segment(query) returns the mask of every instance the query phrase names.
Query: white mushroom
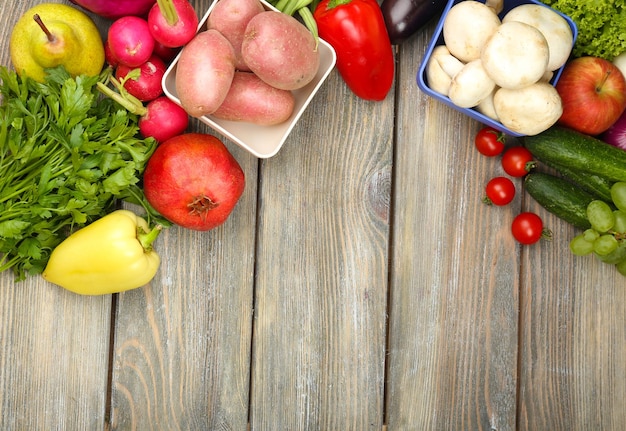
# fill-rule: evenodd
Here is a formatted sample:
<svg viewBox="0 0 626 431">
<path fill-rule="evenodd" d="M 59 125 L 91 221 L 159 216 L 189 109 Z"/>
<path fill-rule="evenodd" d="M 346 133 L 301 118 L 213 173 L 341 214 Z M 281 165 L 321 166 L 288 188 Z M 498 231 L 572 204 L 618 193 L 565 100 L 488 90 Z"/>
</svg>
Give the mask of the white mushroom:
<svg viewBox="0 0 626 431">
<path fill-rule="evenodd" d="M 625 51 L 614 58 L 612 62 L 622 73 L 626 78 L 626 51 Z"/>
<path fill-rule="evenodd" d="M 478 1 L 462 1 L 453 6 L 447 13 L 443 26 L 444 43 L 448 48 L 451 54 L 460 60 L 465 63 L 479 58 L 482 49 L 485 43 L 497 29 L 501 23 L 500 19 L 492 8 Z"/>
<path fill-rule="evenodd" d="M 497 90 L 494 96 L 494 106 L 500 122 L 509 129 L 523 135 L 535 135 L 547 129 L 557 122 L 562 113 L 562 103 L 558 93 L 552 85 L 544 82 L 539 82 L 521 89 L 511 89 L 501 88 Z"/>
<path fill-rule="evenodd" d="M 494 90 L 495 84 L 493 80 L 487 74 L 480 59 L 476 59 L 466 64 L 452 79 L 448 95 L 451 101 L 456 105 L 462 108 L 470 108 L 477 105 Z"/>
<path fill-rule="evenodd" d="M 429 88 L 434 91 L 447 96 L 450 86 L 453 77 L 463 68 L 464 64 L 450 54 L 445 45 L 439 45 L 433 49 L 428 63 L 426 69 L 426 76 Z"/>
<path fill-rule="evenodd" d="M 549 58 L 549 50 L 547 42 L 542 33 L 534 27 L 524 23 L 515 21 L 510 21 L 501 25 L 486 43 L 481 55 L 484 67 L 489 75 L 499 87 L 513 89 L 518 89 L 537 82 L 545 73 Z"/>
<path fill-rule="evenodd" d="M 493 10 L 496 14 L 500 14 L 502 12 L 504 4 L 504 0 L 485 0 L 485 5 Z"/>
<path fill-rule="evenodd" d="M 514 21 L 523 22 L 536 28 L 543 34 L 547 41 L 549 48 L 549 60 L 547 68 L 548 71 L 553 71 L 563 66 L 569 57 L 574 43 L 572 30 L 565 18 L 546 6 L 534 4 L 524 4 L 514 8 L 508 12 L 502 20 L 503 23 Z"/>
<path fill-rule="evenodd" d="M 432 55 L 436 58 L 441 67 L 451 78 L 455 76 L 463 67 L 464 63 L 452 55 L 449 50 L 444 44 L 435 48 Z"/>
<path fill-rule="evenodd" d="M 546 70 L 546 71 L 539 81 L 548 82 L 550 82 L 554 76 L 554 71 L 552 71 Z"/>
<path fill-rule="evenodd" d="M 499 87 L 495 87 L 492 92 L 479 103 L 475 108 L 479 112 L 484 115 L 496 121 L 500 121 L 499 120 L 494 104 L 494 96 L 495 92 L 499 89 Z"/>
</svg>

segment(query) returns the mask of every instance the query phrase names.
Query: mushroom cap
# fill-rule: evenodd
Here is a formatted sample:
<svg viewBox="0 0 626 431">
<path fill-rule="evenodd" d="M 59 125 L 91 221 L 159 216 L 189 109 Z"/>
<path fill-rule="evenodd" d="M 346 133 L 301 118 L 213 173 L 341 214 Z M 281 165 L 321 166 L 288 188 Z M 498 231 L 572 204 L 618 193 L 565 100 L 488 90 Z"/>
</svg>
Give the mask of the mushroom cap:
<svg viewBox="0 0 626 431">
<path fill-rule="evenodd" d="M 479 102 L 475 109 L 482 114 L 496 121 L 500 121 L 499 120 L 496 110 L 495 111 L 494 98 L 495 93 L 500 87 L 494 87 L 493 91 L 489 95 Z"/>
<path fill-rule="evenodd" d="M 563 111 L 561 98 L 553 85 L 543 82 L 538 82 L 521 89 L 512 89 L 500 88 L 495 92 L 493 101 L 500 122 L 509 129 L 520 134 L 531 136 L 543 132 L 556 123 L 560 117 Z"/>
<path fill-rule="evenodd" d="M 445 18 L 443 26 L 443 32 L 444 42 L 451 54 L 460 60 L 465 63 L 479 58 L 482 48 L 491 35 L 497 30 L 501 23 L 500 19 L 491 8 L 478 1 L 463 1 L 453 6 L 448 12 Z"/>
<path fill-rule="evenodd" d="M 427 83 L 430 89 L 442 95 L 447 96 L 451 82 L 451 77 L 444 71 L 439 63 L 435 57 L 431 57 L 429 60 L 425 70 Z"/>
<path fill-rule="evenodd" d="M 534 4 L 523 4 L 512 9 L 505 15 L 502 21 L 504 23 L 511 21 L 523 22 L 536 28 L 543 34 L 547 41 L 549 49 L 549 59 L 547 67 L 547 71 L 553 71 L 564 65 L 570 56 L 574 42 L 572 30 L 566 19 L 550 8 L 545 6 Z"/>
<path fill-rule="evenodd" d="M 480 59 L 476 59 L 466 64 L 452 79 L 448 95 L 451 101 L 457 106 L 464 108 L 470 108 L 477 105 L 493 91 L 495 84 L 486 72 Z"/>
<path fill-rule="evenodd" d="M 497 85 L 504 88 L 515 89 L 523 88 L 540 80 L 545 73 L 549 58 L 549 48 L 546 39 L 538 29 L 525 23 L 514 21 L 510 21 L 501 25 L 486 43 L 482 51 L 481 58 L 487 72 Z"/>
<path fill-rule="evenodd" d="M 443 95 L 447 96 L 448 94 L 452 79 L 465 65 L 455 57 L 451 55 L 449 51 L 445 45 L 439 45 L 432 50 L 426 69 L 426 77 L 428 85 L 432 90 Z"/>
<path fill-rule="evenodd" d="M 441 45 L 434 49 L 432 54 L 437 60 L 443 70 L 452 78 L 464 67 L 464 63 L 450 53 L 448 49 L 445 45 Z"/>
<path fill-rule="evenodd" d="M 614 58 L 612 62 L 621 71 L 625 78 L 626 78 L 626 51 L 625 51 Z"/>
</svg>

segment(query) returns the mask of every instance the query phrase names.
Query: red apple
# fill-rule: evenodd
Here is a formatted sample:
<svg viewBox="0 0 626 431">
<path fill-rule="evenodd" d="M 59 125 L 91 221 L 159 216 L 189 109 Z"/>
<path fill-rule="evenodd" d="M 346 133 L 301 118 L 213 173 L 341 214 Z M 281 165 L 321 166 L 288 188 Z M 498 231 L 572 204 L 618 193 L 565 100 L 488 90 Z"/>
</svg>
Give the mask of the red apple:
<svg viewBox="0 0 626 431">
<path fill-rule="evenodd" d="M 238 162 L 219 139 L 209 134 L 195 133 L 187 133 L 172 138 L 160 144 L 150 158 L 144 171 L 143 186 L 145 195 L 149 203 L 162 215 L 173 223 L 188 229 L 204 231 L 214 228 L 224 223 L 231 213 L 243 192 L 245 181 L 244 174 Z"/>
<path fill-rule="evenodd" d="M 558 123 L 588 135 L 597 135 L 605 131 L 619 118 L 626 108 L 626 80 L 620 70 L 610 61 L 598 57 L 587 56 L 568 61 L 555 88 L 562 99 L 563 111 Z"/>
</svg>

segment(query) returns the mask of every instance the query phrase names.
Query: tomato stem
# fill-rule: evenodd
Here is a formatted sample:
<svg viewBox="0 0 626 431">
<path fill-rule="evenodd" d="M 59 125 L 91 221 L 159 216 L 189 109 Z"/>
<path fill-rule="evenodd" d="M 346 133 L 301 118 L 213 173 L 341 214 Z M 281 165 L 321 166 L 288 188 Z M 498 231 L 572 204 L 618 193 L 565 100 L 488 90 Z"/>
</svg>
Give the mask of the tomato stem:
<svg viewBox="0 0 626 431">
<path fill-rule="evenodd" d="M 548 241 L 552 241 L 553 237 L 552 231 L 548 228 L 544 228 L 542 231 L 541 239 Z"/>
</svg>

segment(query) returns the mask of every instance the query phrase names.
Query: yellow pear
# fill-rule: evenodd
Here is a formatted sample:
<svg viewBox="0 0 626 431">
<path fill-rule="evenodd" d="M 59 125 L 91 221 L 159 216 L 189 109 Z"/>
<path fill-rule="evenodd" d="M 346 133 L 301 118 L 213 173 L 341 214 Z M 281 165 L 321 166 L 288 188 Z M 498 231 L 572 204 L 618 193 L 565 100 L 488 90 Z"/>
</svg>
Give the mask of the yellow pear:
<svg viewBox="0 0 626 431">
<path fill-rule="evenodd" d="M 64 65 L 67 71 L 73 76 L 82 74 L 93 76 L 100 73 L 105 62 L 104 45 L 97 27 L 90 17 L 83 12 L 71 6 L 60 4 L 45 3 L 35 6 L 25 12 L 13 28 L 10 41 L 10 50 L 11 60 L 15 69 L 18 74 L 28 76 L 40 82 L 45 81 L 45 69 L 60 65 Z"/>
</svg>

